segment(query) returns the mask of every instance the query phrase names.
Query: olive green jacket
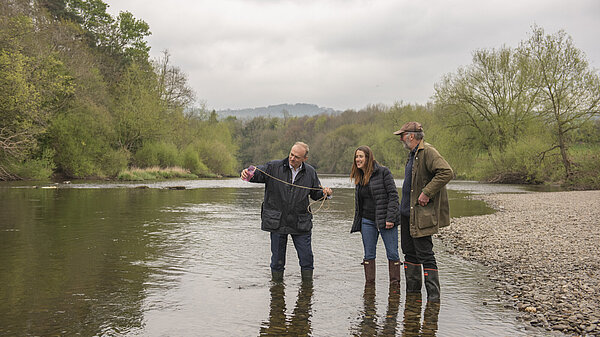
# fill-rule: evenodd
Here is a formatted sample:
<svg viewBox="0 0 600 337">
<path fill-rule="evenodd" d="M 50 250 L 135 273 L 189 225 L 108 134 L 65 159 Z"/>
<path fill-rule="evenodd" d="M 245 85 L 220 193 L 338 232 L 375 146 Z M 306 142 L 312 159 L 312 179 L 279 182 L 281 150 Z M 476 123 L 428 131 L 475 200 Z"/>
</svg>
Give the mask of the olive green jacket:
<svg viewBox="0 0 600 337">
<path fill-rule="evenodd" d="M 445 159 L 441 156 L 437 150 L 429 144 L 421 140 L 414 158 L 412 173 L 412 181 L 410 197 L 410 233 L 413 238 L 428 236 L 437 233 L 440 227 L 444 227 L 450 225 L 448 196 L 447 194 L 446 185 L 454 176 L 452 169 Z M 426 206 L 421 206 L 417 203 L 421 191 L 431 199 Z"/>
</svg>

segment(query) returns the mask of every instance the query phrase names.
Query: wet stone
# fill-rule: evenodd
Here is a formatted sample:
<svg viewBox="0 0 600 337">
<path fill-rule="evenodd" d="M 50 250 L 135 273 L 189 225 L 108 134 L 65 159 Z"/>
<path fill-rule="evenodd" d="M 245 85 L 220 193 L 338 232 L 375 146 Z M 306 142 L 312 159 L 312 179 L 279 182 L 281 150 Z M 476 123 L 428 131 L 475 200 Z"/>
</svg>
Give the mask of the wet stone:
<svg viewBox="0 0 600 337">
<path fill-rule="evenodd" d="M 490 269 L 489 276 L 502 300 L 511 303 L 505 305 L 521 312 L 520 319 L 528 320 L 534 325 L 543 324 L 549 329 L 583 335 L 600 336 L 600 322 L 597 314 L 600 310 L 600 245 L 589 243 L 600 242 L 600 191 L 573 191 L 529 194 L 492 194 L 475 196 L 500 211 L 493 214 L 452 219 L 452 225 L 441 230 L 440 238 L 466 259 L 482 263 Z"/>
<path fill-rule="evenodd" d="M 555 330 L 566 330 L 570 327 L 568 325 L 562 324 L 559 324 L 552 326 L 552 329 Z"/>
</svg>

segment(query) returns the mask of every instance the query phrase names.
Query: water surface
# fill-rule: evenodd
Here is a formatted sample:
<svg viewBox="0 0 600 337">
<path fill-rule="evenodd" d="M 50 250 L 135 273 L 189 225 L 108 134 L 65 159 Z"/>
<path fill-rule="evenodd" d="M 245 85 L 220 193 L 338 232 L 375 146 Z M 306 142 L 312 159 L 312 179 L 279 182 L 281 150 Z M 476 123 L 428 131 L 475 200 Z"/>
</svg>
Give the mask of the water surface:
<svg viewBox="0 0 600 337">
<path fill-rule="evenodd" d="M 292 335 L 335 336 L 355 335 L 520 336 L 535 332 L 517 322 L 513 310 L 503 308 L 483 267 L 447 254 L 436 240 L 436 252 L 440 267 L 442 302 L 437 308 L 399 294 L 389 293 L 387 286 L 387 263 L 382 242 L 378 248 L 376 288 L 364 290 L 360 234 L 349 234 L 353 213 L 353 189 L 347 178 L 322 177 L 322 185 L 334 188 L 334 198 L 314 217 L 313 246 L 315 257 L 315 277 L 313 283 L 302 283 L 295 250 L 289 242 L 284 284 L 274 284 L 270 282 L 268 233 L 260 230 L 260 205 L 263 195 L 262 186 L 235 179 L 179 181 L 122 184 L 106 182 L 59 184 L 56 189 L 31 188 L 30 184 L 0 184 L 0 335 L 17 336 L 77 335 L 132 336 L 225 336 Z M 488 185 L 469 182 L 453 182 L 450 186 L 452 217 L 493 212 L 483 202 L 464 199 L 469 194 L 490 192 L 525 192 L 524 187 Z M 169 190 L 168 186 L 185 186 L 186 190 Z"/>
</svg>

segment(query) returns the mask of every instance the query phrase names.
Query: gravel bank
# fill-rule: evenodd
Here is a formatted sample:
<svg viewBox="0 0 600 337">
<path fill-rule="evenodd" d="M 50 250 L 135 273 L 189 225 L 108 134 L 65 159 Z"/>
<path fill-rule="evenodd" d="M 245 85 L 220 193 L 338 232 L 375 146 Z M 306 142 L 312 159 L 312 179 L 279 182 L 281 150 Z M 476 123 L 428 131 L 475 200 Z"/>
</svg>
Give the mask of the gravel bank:
<svg viewBox="0 0 600 337">
<path fill-rule="evenodd" d="M 489 277 L 519 313 L 519 318 L 548 330 L 561 331 L 570 335 L 600 336 L 600 191 L 574 191 L 518 194 L 501 194 L 479 195 L 474 197 L 483 200 L 499 211 L 490 215 L 459 218 L 453 219 L 450 227 L 444 228 L 441 232 L 440 238 L 449 244 L 451 253 L 482 263 L 490 268 Z"/>
</svg>

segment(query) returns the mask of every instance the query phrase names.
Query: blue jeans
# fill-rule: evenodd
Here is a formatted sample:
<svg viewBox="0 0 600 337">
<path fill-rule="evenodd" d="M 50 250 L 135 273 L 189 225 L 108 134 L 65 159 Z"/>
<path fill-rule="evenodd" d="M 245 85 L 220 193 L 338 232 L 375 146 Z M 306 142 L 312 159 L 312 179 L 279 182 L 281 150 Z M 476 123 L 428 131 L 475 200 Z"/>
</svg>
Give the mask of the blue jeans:
<svg viewBox="0 0 600 337">
<path fill-rule="evenodd" d="M 296 249 L 299 260 L 299 264 L 302 270 L 314 270 L 314 260 L 311 243 L 311 233 L 305 234 L 291 234 L 294 245 Z M 271 252 L 272 254 L 270 267 L 272 271 L 283 271 L 285 266 L 286 258 L 287 238 L 288 240 L 287 234 L 280 234 L 271 232 L 270 236 L 271 242 Z"/>
<path fill-rule="evenodd" d="M 361 232 L 364 249 L 364 260 L 371 260 L 376 258 L 376 248 L 379 235 L 380 233 L 384 244 L 388 260 L 397 261 L 399 260 L 398 247 L 398 226 L 395 226 L 389 229 L 378 229 L 374 221 L 368 219 L 362 218 L 361 227 Z"/>
</svg>

